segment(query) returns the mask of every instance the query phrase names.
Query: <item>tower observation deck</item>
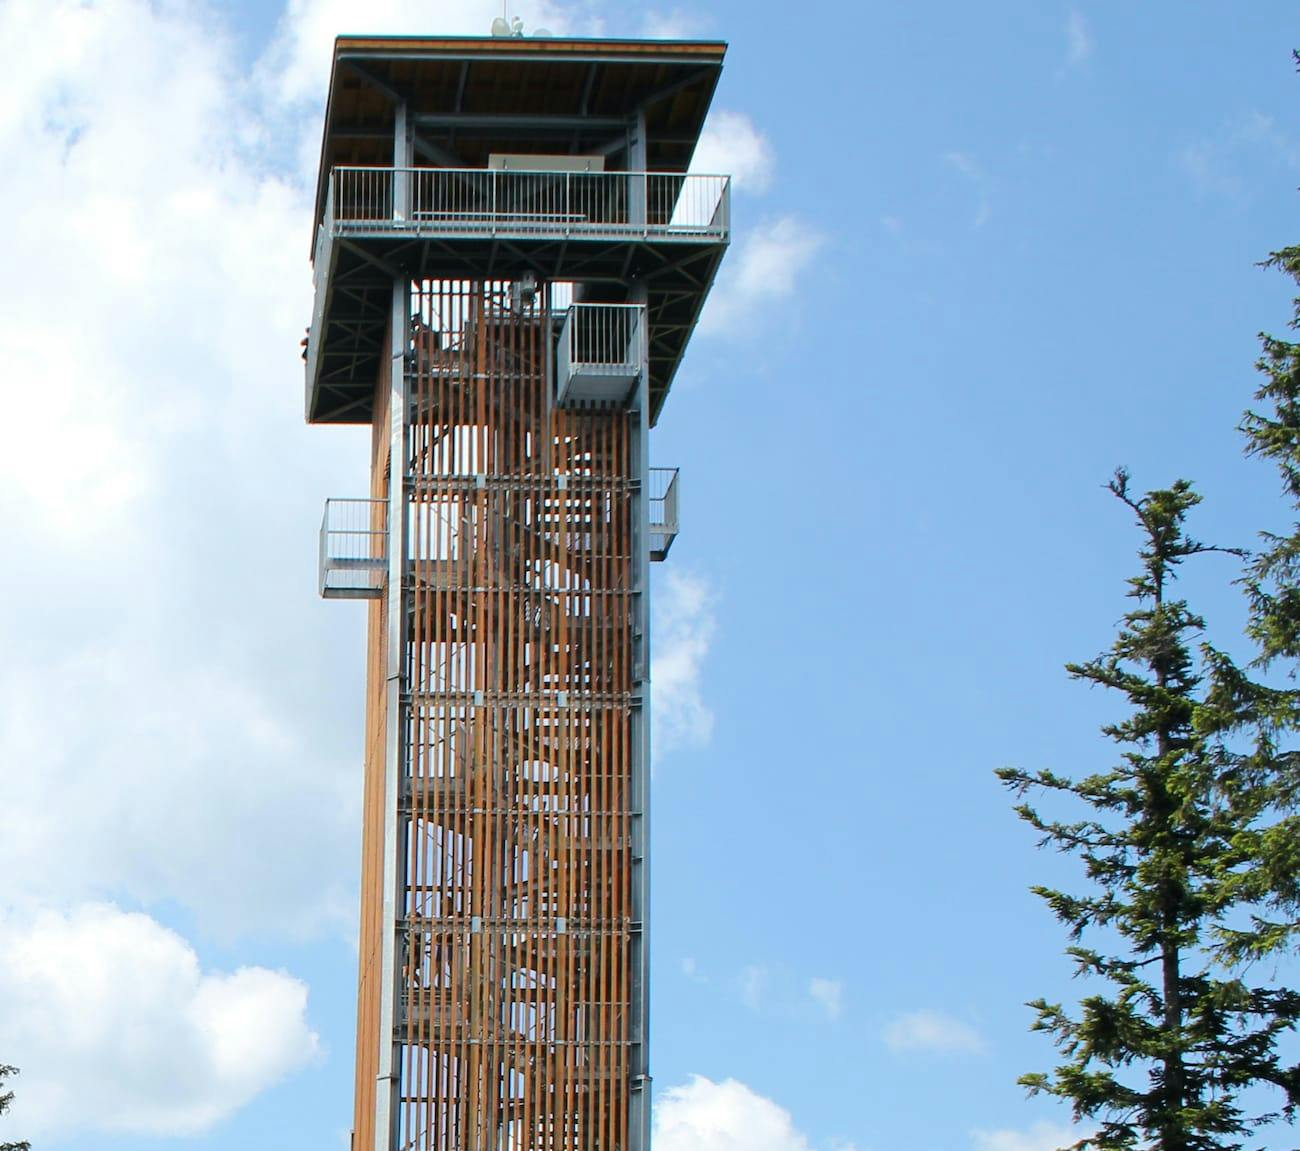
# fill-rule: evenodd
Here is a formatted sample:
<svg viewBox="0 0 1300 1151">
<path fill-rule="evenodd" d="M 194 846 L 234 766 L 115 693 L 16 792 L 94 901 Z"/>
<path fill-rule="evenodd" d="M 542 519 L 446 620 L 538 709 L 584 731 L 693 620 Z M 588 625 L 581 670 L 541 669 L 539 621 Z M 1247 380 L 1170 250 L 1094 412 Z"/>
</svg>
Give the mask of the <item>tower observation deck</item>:
<svg viewBox="0 0 1300 1151">
<path fill-rule="evenodd" d="M 649 466 L 649 431 L 658 416 L 729 239 L 729 179 L 687 171 L 723 63 L 723 43 L 497 38 L 347 38 L 336 41 L 316 199 L 315 300 L 305 355 L 308 421 L 371 425 L 369 496 L 328 502 L 321 532 L 321 594 L 368 600 L 367 708 L 354 1149 L 362 1151 L 648 1151 L 649 562 L 666 558 L 678 528 L 678 472 Z"/>
</svg>

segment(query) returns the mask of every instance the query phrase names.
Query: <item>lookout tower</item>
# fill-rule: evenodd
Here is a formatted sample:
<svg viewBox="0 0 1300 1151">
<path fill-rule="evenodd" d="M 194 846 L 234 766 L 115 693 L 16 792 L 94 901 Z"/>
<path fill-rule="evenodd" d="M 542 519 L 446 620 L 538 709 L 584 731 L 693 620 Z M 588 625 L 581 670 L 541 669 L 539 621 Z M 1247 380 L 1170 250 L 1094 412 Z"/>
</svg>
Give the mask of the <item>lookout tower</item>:
<svg viewBox="0 0 1300 1151">
<path fill-rule="evenodd" d="M 677 471 L 649 467 L 649 439 L 729 239 L 729 179 L 687 172 L 723 63 L 723 43 L 508 38 L 340 38 L 335 45 L 316 204 L 315 302 L 305 355 L 307 420 L 372 426 L 369 497 L 328 502 L 321 534 L 321 594 L 370 600 L 354 1149 L 371 1151 L 648 1151 L 649 562 L 666 558 L 677 530 Z"/>
</svg>

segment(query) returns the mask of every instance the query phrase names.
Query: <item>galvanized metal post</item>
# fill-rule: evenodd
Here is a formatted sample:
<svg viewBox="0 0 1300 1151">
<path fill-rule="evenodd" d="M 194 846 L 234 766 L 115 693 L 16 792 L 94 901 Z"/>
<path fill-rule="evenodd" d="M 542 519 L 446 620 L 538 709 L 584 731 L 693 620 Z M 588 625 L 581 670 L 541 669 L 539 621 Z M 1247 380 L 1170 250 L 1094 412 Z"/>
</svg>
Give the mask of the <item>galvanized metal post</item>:
<svg viewBox="0 0 1300 1151">
<path fill-rule="evenodd" d="M 635 678 L 633 707 L 631 713 L 632 737 L 631 788 L 634 799 L 632 826 L 632 907 L 634 923 L 631 945 L 632 1048 L 631 1052 L 630 1151 L 650 1151 L 651 1114 L 651 1078 L 649 1070 L 650 961 L 650 663 L 649 408 L 648 326 L 638 324 L 641 368 L 637 387 L 632 459 L 636 485 L 632 512 L 635 548 L 633 562 L 634 599 L 633 662 Z M 645 285 L 634 285 L 630 294 L 632 301 L 645 307 L 648 297 Z"/>
<path fill-rule="evenodd" d="M 398 105 L 395 111 L 394 142 L 393 203 L 393 215 L 395 220 L 406 220 L 410 216 L 413 151 L 407 105 L 403 102 Z"/>
<path fill-rule="evenodd" d="M 635 541 L 634 564 L 635 612 L 634 635 L 637 698 L 632 713 L 632 789 L 635 803 L 632 850 L 632 907 L 636 923 L 632 940 L 632 1034 L 629 1151 L 650 1151 L 651 1111 L 651 1079 L 649 1067 L 650 959 L 650 807 L 649 798 L 650 720 L 649 451 L 649 396 L 648 329 L 643 324 L 639 343 L 641 359 L 635 413 L 638 425 L 632 440 L 637 493 L 633 511 Z M 633 173 L 629 195 L 629 222 L 643 229 L 647 226 L 647 202 L 645 178 L 648 162 L 645 109 L 636 112 L 628 149 L 628 167 Z M 649 299 L 645 284 L 633 284 L 628 301 L 645 306 Z"/>
<path fill-rule="evenodd" d="M 402 280 L 393 283 L 391 329 L 392 346 L 390 392 L 391 416 L 390 461 L 388 493 L 388 596 L 387 600 L 386 727 L 384 784 L 384 852 L 381 943 L 380 1032 L 376 1100 L 375 1151 L 394 1151 L 398 1141 L 397 1127 L 400 1066 L 397 1032 L 404 961 L 398 927 L 406 870 L 406 836 L 400 811 L 400 791 L 406 768 L 406 699 L 404 665 L 406 648 L 404 571 L 406 563 L 406 353 L 410 307 L 409 282 Z"/>
<path fill-rule="evenodd" d="M 646 173 L 648 164 L 646 115 L 644 108 L 639 108 L 631 128 L 628 146 L 628 168 L 633 175 L 629 176 L 629 224 L 644 234 L 648 226 Z"/>
<path fill-rule="evenodd" d="M 390 326 L 390 448 L 388 498 L 388 546 L 385 774 L 384 779 L 384 833 L 380 992 L 379 1051 L 376 1091 L 375 1151 L 395 1151 L 399 1142 L 400 1050 L 397 1038 L 404 956 L 398 927 L 406 875 L 406 833 L 400 811 L 400 793 L 406 770 L 406 688 L 404 670 L 406 651 L 405 581 L 407 526 L 406 489 L 406 427 L 408 416 L 406 362 L 411 306 L 409 281 L 403 278 L 392 283 Z M 394 136 L 394 166 L 408 169 L 412 157 L 405 104 L 398 106 Z"/>
</svg>

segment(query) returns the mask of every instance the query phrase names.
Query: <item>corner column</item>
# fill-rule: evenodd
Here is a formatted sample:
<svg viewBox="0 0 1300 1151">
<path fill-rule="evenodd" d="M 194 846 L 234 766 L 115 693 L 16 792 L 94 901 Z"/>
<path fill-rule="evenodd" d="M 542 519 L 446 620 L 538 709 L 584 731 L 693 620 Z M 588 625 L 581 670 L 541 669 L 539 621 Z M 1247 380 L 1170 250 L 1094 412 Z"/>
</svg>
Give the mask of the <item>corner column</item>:
<svg viewBox="0 0 1300 1151">
<path fill-rule="evenodd" d="M 405 956 L 399 929 L 404 910 L 407 863 L 407 830 L 400 811 L 400 797 L 407 762 L 406 605 L 405 581 L 407 526 L 406 476 L 407 466 L 406 428 L 408 416 L 406 355 L 411 304 L 409 279 L 393 281 L 391 298 L 389 386 L 390 449 L 388 495 L 388 557 L 386 617 L 386 730 L 384 790 L 384 833 L 379 1038 L 374 1151 L 394 1151 L 398 1147 L 401 1085 L 400 1045 L 397 1040 Z M 394 167 L 410 167 L 411 151 L 406 104 L 397 107 L 394 135 Z M 394 187 L 394 213 L 406 214 L 406 179 L 398 178 Z"/>
<path fill-rule="evenodd" d="M 639 324 L 641 365 L 633 417 L 632 456 L 635 495 L 632 512 L 634 535 L 633 576 L 634 703 L 631 718 L 632 753 L 631 780 L 634 808 L 632 815 L 632 896 L 633 926 L 631 940 L 631 1038 L 629 1151 L 649 1151 L 651 1132 L 651 1079 L 649 1067 L 650 975 L 650 637 L 649 498 L 649 406 L 648 323 Z M 630 295 L 631 301 L 646 306 L 648 293 L 643 285 L 634 285 Z"/>
</svg>

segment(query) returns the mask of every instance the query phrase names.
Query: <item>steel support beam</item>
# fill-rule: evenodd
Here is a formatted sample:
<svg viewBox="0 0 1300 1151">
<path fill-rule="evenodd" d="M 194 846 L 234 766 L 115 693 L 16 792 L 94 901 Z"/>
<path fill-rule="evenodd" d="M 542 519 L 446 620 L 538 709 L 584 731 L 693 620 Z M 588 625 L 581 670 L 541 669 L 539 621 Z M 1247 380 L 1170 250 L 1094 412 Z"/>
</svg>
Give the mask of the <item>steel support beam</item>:
<svg viewBox="0 0 1300 1151">
<path fill-rule="evenodd" d="M 398 1143 L 401 1082 L 400 1050 L 396 1028 L 404 957 L 398 930 L 406 871 L 406 838 L 399 806 L 406 764 L 404 659 L 406 646 L 405 580 L 406 560 L 406 426 L 408 417 L 406 363 L 410 309 L 410 281 L 404 277 L 393 279 L 391 292 L 389 389 L 390 443 L 388 498 L 388 569 L 386 615 L 387 648 L 386 675 L 386 727 L 384 781 L 384 835 L 379 1022 L 379 1054 L 376 1090 L 375 1151 L 395 1151 Z M 405 104 L 398 106 L 394 135 L 394 166 L 410 166 L 410 137 Z"/>
<path fill-rule="evenodd" d="M 384 830 L 379 1047 L 376 1099 L 375 1151 L 393 1151 L 397 1147 L 400 1085 L 400 1049 L 395 1037 L 404 957 L 398 936 L 401 900 L 406 871 L 405 842 L 399 805 L 406 760 L 403 667 L 405 648 L 405 555 L 406 551 L 405 440 L 407 407 L 405 357 L 410 309 L 409 283 L 403 279 L 392 284 L 390 409 L 391 432 L 388 498 L 388 546 L 389 562 L 386 611 L 387 651 L 386 678 L 386 728 L 384 785 Z"/>
<path fill-rule="evenodd" d="M 633 418 L 636 422 L 633 435 L 633 472 L 637 479 L 633 515 L 633 572 L 635 599 L 633 632 L 636 704 L 632 711 L 632 749 L 631 778 L 634 807 L 632 830 L 632 904 L 635 927 L 631 942 L 631 993 L 632 1027 L 629 1151 L 650 1151 L 651 1115 L 651 1080 L 649 1062 L 650 978 L 650 693 L 649 444 L 649 413 L 650 409 L 648 324 L 640 324 L 641 370 Z M 645 306 L 648 294 L 644 285 L 633 285 L 630 300 Z"/>
<path fill-rule="evenodd" d="M 400 103 L 395 110 L 394 139 L 394 167 L 398 170 L 393 173 L 393 219 L 398 220 L 407 220 L 410 213 L 411 179 L 408 169 L 413 165 L 412 133 L 406 103 Z"/>
<path fill-rule="evenodd" d="M 363 67 L 354 60 L 345 60 L 341 58 L 340 62 L 345 64 L 351 71 L 386 97 L 389 101 L 398 106 L 404 105 L 405 99 L 402 95 L 374 74 L 368 69 Z"/>
<path fill-rule="evenodd" d="M 631 1002 L 633 1035 L 629 1129 L 630 1151 L 650 1151 L 651 1111 L 651 1080 L 649 1064 L 650 974 L 649 970 L 650 890 L 650 817 L 649 794 L 650 756 L 650 711 L 649 456 L 650 389 L 649 382 L 649 323 L 640 326 L 641 372 L 637 390 L 635 418 L 638 423 L 633 438 L 637 496 L 633 511 L 634 532 L 633 573 L 635 583 L 634 662 L 639 690 L 639 705 L 632 712 L 632 789 L 635 800 L 632 852 L 632 902 L 637 931 L 632 940 Z M 628 134 L 628 168 L 633 171 L 645 171 L 647 155 L 645 110 L 640 108 Z M 629 219 L 646 220 L 645 185 L 633 183 L 629 200 Z M 648 289 L 644 281 L 632 284 L 628 302 L 642 304 L 648 316 Z"/>
<path fill-rule="evenodd" d="M 447 113 L 428 113 L 415 116 L 415 123 L 418 128 L 440 128 L 475 131 L 492 130 L 516 136 L 534 130 L 560 131 L 565 132 L 595 130 L 625 130 L 628 125 L 627 119 L 620 117 L 600 117 L 579 115 Z"/>
</svg>

